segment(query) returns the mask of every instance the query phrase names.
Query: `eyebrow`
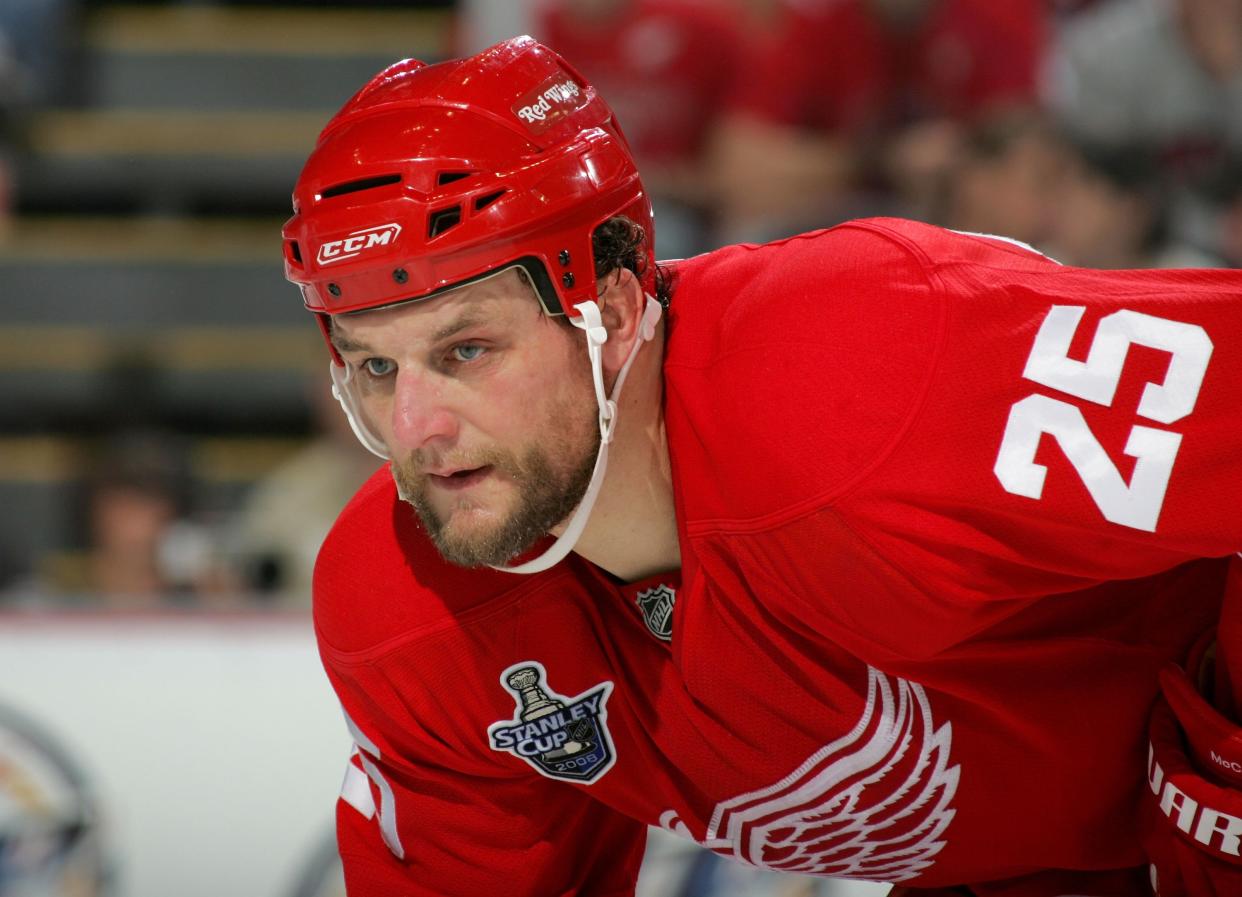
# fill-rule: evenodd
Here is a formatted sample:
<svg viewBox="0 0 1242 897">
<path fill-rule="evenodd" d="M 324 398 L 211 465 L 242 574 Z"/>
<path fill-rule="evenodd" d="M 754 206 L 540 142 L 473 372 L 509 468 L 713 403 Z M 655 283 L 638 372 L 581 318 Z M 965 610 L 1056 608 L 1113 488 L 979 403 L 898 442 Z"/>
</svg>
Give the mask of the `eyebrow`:
<svg viewBox="0 0 1242 897">
<path fill-rule="evenodd" d="M 341 333 L 334 325 L 330 325 L 330 341 L 332 345 L 338 353 L 357 352 L 369 352 L 370 348 L 366 345 L 351 339 Z"/>
<path fill-rule="evenodd" d="M 433 342 L 438 342 L 448 338 L 464 330 L 482 323 L 486 320 L 482 316 L 472 313 L 468 313 L 453 323 L 446 326 L 435 333 L 433 337 Z"/>
<path fill-rule="evenodd" d="M 468 313 L 454 322 L 436 331 L 432 337 L 432 342 L 440 342 L 462 331 L 485 322 L 485 317 L 472 313 Z M 336 327 L 332 325 L 330 337 L 331 343 L 339 353 L 368 352 L 373 351 L 367 344 L 354 340 L 342 334 Z"/>
</svg>

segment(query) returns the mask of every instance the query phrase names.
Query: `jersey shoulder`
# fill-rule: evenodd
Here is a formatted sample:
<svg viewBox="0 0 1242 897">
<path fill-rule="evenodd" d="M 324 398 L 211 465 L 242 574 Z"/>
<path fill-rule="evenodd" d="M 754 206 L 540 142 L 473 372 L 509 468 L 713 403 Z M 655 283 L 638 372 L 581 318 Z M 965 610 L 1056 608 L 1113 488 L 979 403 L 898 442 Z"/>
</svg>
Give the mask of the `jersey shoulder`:
<svg viewBox="0 0 1242 897">
<path fill-rule="evenodd" d="M 674 263 L 675 298 L 670 310 L 671 326 L 693 337 L 675 342 L 676 364 L 691 364 L 716 358 L 729 340 L 748 343 L 766 334 L 789 337 L 791 324 L 815 324 L 839 334 L 844 328 L 842 316 L 851 320 L 870 314 L 891 315 L 898 304 L 907 305 L 917 296 L 929 296 L 946 286 L 941 273 L 963 265 L 985 271 L 1029 272 L 1059 270 L 1061 266 L 1028 245 L 1005 237 L 953 231 L 916 221 L 890 218 L 861 219 L 763 244 L 738 244 Z"/>
<path fill-rule="evenodd" d="M 918 407 L 942 332 L 944 311 L 939 283 L 921 237 L 941 239 L 939 231 L 869 219 L 762 245 L 738 245 L 679 264 L 669 316 L 665 361 L 666 416 L 671 450 L 685 489 L 687 515 L 729 519 L 754 518 L 834 494 L 880 458 Z"/>
<path fill-rule="evenodd" d="M 825 505 L 879 467 L 913 424 L 931 391 L 935 369 L 947 351 L 978 357 L 979 340 L 952 338 L 954 322 L 979 320 L 981 310 L 999 308 L 1018 296 L 1040 298 L 1123 289 L 1129 278 L 1063 267 L 1030 247 L 1004 237 L 956 232 L 907 219 L 863 219 L 769 243 L 732 246 L 676 264 L 665 357 L 666 413 L 671 452 L 683 483 L 686 515 L 734 522 Z"/>
<path fill-rule="evenodd" d="M 448 564 L 439 554 L 410 507 L 399 498 L 387 464 L 374 474 L 345 506 L 320 550 L 314 572 L 314 621 L 320 643 L 329 649 L 344 652 L 360 652 L 460 625 L 476 613 L 519 588 L 535 586 L 542 576 L 520 577 L 488 569 L 465 569 Z"/>
</svg>

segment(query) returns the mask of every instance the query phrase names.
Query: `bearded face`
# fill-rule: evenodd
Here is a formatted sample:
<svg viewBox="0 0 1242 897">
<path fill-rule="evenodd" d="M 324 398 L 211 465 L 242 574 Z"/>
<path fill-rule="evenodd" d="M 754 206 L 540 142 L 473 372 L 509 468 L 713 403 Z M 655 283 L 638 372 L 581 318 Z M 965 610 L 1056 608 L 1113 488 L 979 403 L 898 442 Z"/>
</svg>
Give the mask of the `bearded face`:
<svg viewBox="0 0 1242 897">
<path fill-rule="evenodd" d="M 447 561 L 465 567 L 501 565 L 524 553 L 570 516 L 586 492 L 600 447 L 599 422 L 590 365 L 579 330 L 543 313 L 529 283 L 514 268 L 431 299 L 333 319 L 332 342 L 356 374 L 356 396 L 367 427 L 385 442 L 397 488 Z"/>
<path fill-rule="evenodd" d="M 368 428 L 383 439 L 400 494 L 415 510 L 428 533 L 448 562 L 464 566 L 501 565 L 526 551 L 567 519 L 581 500 L 590 480 L 601 441 L 589 359 L 579 332 L 563 320 L 544 315 L 528 281 L 511 269 L 429 300 L 333 319 L 332 342 L 355 372 L 358 403 Z"/>
<path fill-rule="evenodd" d="M 448 562 L 461 566 L 503 565 L 527 551 L 573 512 L 587 490 L 601 441 L 590 395 L 579 407 L 562 407 L 540 429 L 542 437 L 519 449 L 492 446 L 472 452 L 469 457 L 438 458 L 420 450 L 402 461 L 392 461 L 392 473 L 401 497 L 413 507 L 434 544 Z M 484 498 L 473 494 L 471 490 L 485 490 L 492 478 L 507 487 L 507 497 L 496 496 L 494 490 Z M 457 466 L 458 472 L 445 477 L 426 472 L 430 469 L 446 469 Z M 453 497 L 447 508 L 439 492 L 450 492 Z"/>
</svg>

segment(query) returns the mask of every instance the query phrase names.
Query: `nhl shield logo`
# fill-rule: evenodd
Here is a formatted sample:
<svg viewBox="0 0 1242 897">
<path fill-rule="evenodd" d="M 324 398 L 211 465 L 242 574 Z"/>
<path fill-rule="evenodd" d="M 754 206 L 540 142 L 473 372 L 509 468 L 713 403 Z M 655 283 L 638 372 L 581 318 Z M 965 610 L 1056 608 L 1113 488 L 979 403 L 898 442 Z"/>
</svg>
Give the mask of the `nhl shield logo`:
<svg viewBox="0 0 1242 897">
<path fill-rule="evenodd" d="M 637 594 L 636 599 L 646 625 L 650 632 L 657 638 L 664 641 L 671 641 L 672 629 L 672 613 L 676 597 L 674 589 L 664 585 L 641 591 Z"/>
<path fill-rule="evenodd" d="M 607 726 L 606 703 L 614 684 L 606 681 L 573 698 L 557 694 L 548 687 L 546 669 L 537 661 L 525 661 L 510 666 L 500 675 L 500 682 L 514 698 L 517 705 L 514 718 L 492 724 L 487 731 L 492 750 L 510 753 L 526 761 L 541 774 L 550 778 L 589 784 L 597 780 L 613 766 L 615 754 Z"/>
</svg>

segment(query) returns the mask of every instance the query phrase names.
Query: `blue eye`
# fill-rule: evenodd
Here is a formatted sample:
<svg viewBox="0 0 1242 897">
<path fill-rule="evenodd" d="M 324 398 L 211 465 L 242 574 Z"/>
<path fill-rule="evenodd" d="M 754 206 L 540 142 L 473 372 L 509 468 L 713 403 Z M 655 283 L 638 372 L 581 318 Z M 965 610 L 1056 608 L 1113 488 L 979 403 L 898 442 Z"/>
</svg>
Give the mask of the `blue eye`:
<svg viewBox="0 0 1242 897">
<path fill-rule="evenodd" d="M 388 359 L 371 357 L 365 360 L 362 365 L 363 369 L 372 377 L 384 377 L 392 373 L 395 369 L 395 363 Z"/>
<path fill-rule="evenodd" d="M 473 361 L 482 355 L 486 350 L 481 346 L 473 344 L 461 344 L 463 345 L 454 346 L 451 351 L 454 360 L 465 362 Z"/>
</svg>

